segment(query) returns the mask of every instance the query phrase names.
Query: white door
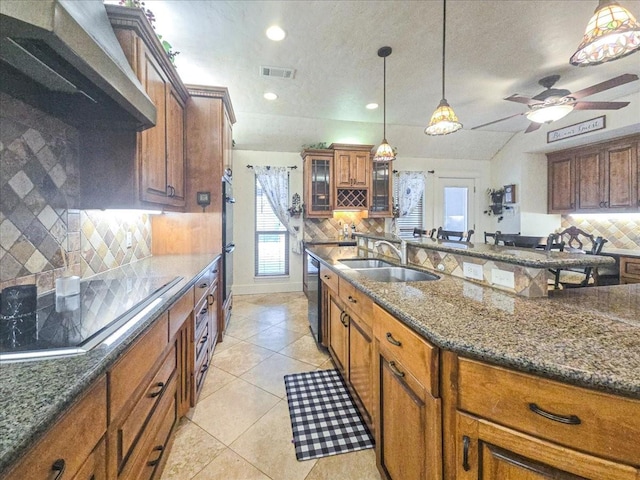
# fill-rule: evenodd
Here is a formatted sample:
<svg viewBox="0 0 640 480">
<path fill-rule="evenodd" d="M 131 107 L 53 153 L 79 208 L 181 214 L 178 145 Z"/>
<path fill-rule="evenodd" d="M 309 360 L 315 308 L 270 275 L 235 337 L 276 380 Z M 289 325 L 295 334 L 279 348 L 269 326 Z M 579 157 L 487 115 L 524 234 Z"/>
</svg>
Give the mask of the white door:
<svg viewBox="0 0 640 480">
<path fill-rule="evenodd" d="M 435 227 L 441 227 L 446 230 L 465 231 L 471 229 L 475 229 L 475 178 L 468 178 L 438 177 L 435 183 L 434 213 Z"/>
</svg>

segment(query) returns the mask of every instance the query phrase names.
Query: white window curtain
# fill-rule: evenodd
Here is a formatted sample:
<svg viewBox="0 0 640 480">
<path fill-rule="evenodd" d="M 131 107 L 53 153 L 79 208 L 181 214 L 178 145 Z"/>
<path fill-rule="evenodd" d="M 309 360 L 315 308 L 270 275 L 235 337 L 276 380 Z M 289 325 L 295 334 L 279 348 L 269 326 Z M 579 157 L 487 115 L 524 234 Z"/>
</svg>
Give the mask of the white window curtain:
<svg viewBox="0 0 640 480">
<path fill-rule="evenodd" d="M 425 177 L 423 172 L 419 171 L 400 171 L 398 174 L 398 200 L 399 216 L 402 217 L 408 216 L 416 208 L 423 196 L 425 185 Z"/>
<path fill-rule="evenodd" d="M 298 254 L 302 254 L 302 241 L 300 232 L 295 230 L 288 213 L 288 172 L 286 167 L 280 167 L 254 166 L 254 171 L 275 214 L 279 220 L 286 228 L 292 239 L 292 252 Z"/>
</svg>

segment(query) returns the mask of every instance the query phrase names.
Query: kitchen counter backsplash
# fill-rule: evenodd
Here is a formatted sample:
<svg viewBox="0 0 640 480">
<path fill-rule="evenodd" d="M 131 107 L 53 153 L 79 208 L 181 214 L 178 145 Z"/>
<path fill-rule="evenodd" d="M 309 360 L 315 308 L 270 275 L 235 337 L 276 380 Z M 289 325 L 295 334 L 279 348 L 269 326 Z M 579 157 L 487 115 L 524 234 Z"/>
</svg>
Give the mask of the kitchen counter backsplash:
<svg viewBox="0 0 640 480">
<path fill-rule="evenodd" d="M 586 217 L 578 215 L 573 216 L 563 215 L 561 218 L 561 230 L 574 226 L 597 237 L 601 236 L 609 241 L 604 247 L 604 251 L 608 248 L 612 248 L 632 250 L 640 250 L 640 215 L 629 214 L 621 218 L 600 218 Z"/>
<path fill-rule="evenodd" d="M 37 284 L 39 294 L 54 290 L 55 280 L 66 271 L 61 246 L 66 254 L 70 272 L 84 278 L 146 257 L 151 254 L 151 227 L 148 215 L 119 212 L 115 215 L 108 212 L 80 210 L 79 182 L 80 178 L 79 131 L 59 120 L 3 93 L 0 93 L 0 239 L 0 288 L 24 284 Z M 126 246 L 126 233 L 131 232 L 131 249 Z"/>
<path fill-rule="evenodd" d="M 385 230 L 385 223 L 383 218 L 362 218 L 361 212 L 341 212 L 335 214 L 333 218 L 323 219 L 304 219 L 304 240 L 308 242 L 319 241 L 332 241 L 341 239 L 345 222 L 349 226 L 353 223 L 356 227 L 356 232 L 361 233 L 382 234 Z M 351 232 L 351 227 L 348 231 Z"/>
</svg>

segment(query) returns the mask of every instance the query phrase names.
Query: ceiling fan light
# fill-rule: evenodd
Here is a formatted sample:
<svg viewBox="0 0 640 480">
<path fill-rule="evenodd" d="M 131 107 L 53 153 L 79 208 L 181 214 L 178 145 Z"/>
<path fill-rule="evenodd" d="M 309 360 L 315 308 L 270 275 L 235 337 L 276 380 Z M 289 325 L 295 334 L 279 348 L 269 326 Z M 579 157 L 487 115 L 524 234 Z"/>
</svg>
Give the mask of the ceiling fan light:
<svg viewBox="0 0 640 480">
<path fill-rule="evenodd" d="M 640 25 L 631 13 L 616 2 L 611 0 L 600 0 L 598 7 L 588 24 L 582 41 L 577 50 L 570 59 L 571 65 L 582 66 L 596 65 L 621 58 L 635 52 L 640 49 Z"/>
<path fill-rule="evenodd" d="M 459 121 L 455 113 L 446 100 L 443 98 L 432 116 L 428 126 L 425 130 L 425 134 L 434 136 L 439 135 L 445 135 L 456 132 L 462 128 L 462 124 Z"/>
<path fill-rule="evenodd" d="M 396 157 L 391 146 L 390 146 L 385 138 L 379 146 L 373 158 L 373 162 L 386 162 L 395 161 Z"/>
<path fill-rule="evenodd" d="M 543 123 L 550 123 L 558 120 L 566 116 L 573 110 L 574 106 L 572 105 L 565 104 L 563 105 L 555 105 L 533 109 L 526 114 L 527 119 L 533 122 L 542 124 Z"/>
</svg>

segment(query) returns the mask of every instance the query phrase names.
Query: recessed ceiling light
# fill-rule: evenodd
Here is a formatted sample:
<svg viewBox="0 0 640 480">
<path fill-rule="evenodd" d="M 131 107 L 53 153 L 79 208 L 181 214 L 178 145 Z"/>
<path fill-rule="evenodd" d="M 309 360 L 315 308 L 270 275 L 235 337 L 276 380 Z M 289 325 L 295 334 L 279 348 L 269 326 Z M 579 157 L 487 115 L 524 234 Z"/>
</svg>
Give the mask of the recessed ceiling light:
<svg viewBox="0 0 640 480">
<path fill-rule="evenodd" d="M 278 97 L 278 95 L 272 92 L 268 92 L 263 95 L 265 99 L 270 100 L 276 100 Z"/>
<path fill-rule="evenodd" d="M 366 105 L 366 108 L 371 110 L 376 109 L 380 106 L 376 103 L 370 103 Z"/>
<path fill-rule="evenodd" d="M 280 41 L 284 39 L 286 35 L 285 31 L 280 27 L 276 25 L 270 27 L 266 30 L 266 34 L 268 38 L 274 41 Z"/>
</svg>

